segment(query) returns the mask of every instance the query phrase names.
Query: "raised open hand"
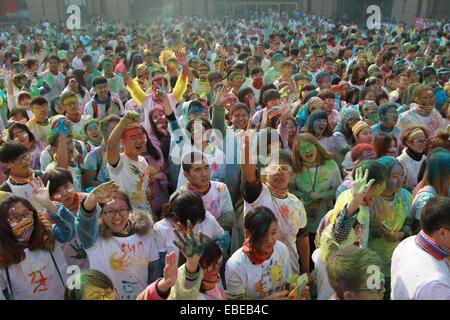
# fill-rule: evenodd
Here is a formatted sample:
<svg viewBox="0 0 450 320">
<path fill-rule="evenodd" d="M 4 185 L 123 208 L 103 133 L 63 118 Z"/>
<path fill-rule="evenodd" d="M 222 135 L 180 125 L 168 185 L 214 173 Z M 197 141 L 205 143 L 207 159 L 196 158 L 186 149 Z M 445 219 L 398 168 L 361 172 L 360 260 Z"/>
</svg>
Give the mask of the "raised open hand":
<svg viewBox="0 0 450 320">
<path fill-rule="evenodd" d="M 177 60 L 180 65 L 184 66 L 188 65 L 188 63 L 186 57 L 186 53 L 184 49 L 175 53 Z"/>
<path fill-rule="evenodd" d="M 121 121 L 124 125 L 134 124 L 135 123 L 139 123 L 139 115 L 137 112 L 130 110 L 131 111 L 127 111 Z"/>
<path fill-rule="evenodd" d="M 375 181 L 376 180 L 372 179 L 368 182 L 368 176 L 369 172 L 367 168 L 364 173 L 363 175 L 363 169 L 359 167 L 359 168 L 356 169 L 354 182 L 353 180 L 351 191 L 353 198 L 361 201 L 364 198 Z"/>
<path fill-rule="evenodd" d="M 123 59 L 121 59 L 119 63 L 117 65 L 115 69 L 115 72 L 121 74 L 126 80 L 128 77 L 128 76 L 125 64 Z"/>
<path fill-rule="evenodd" d="M 229 88 L 227 85 L 223 85 L 217 92 L 215 97 L 214 104 L 215 105 L 220 107 L 224 106 L 224 105 L 228 98 Z"/>
<path fill-rule="evenodd" d="M 114 180 L 107 182 L 102 184 L 98 186 L 93 190 L 91 192 L 88 197 L 92 198 L 96 203 L 105 204 L 111 202 L 119 190 L 119 186 Z"/>
<path fill-rule="evenodd" d="M 175 252 L 171 252 L 165 256 L 165 265 L 163 273 L 163 278 L 165 283 L 169 288 L 175 285 L 177 279 L 178 273 L 178 268 L 176 256 Z"/>
<path fill-rule="evenodd" d="M 33 198 L 38 202 L 45 207 L 46 207 L 50 204 L 52 204 L 49 193 L 49 187 L 50 181 L 48 181 L 46 187 L 40 177 L 36 178 L 35 176 L 30 183 L 31 187 L 32 185 L 32 190 Z"/>
<path fill-rule="evenodd" d="M 200 259 L 204 252 L 205 246 L 203 235 L 200 231 L 197 235 L 194 234 L 191 222 L 188 219 L 187 224 L 187 231 L 183 231 L 181 224 L 177 225 L 174 230 L 177 237 L 179 241 L 174 241 L 174 243 L 180 251 L 187 259 L 194 258 Z"/>
</svg>

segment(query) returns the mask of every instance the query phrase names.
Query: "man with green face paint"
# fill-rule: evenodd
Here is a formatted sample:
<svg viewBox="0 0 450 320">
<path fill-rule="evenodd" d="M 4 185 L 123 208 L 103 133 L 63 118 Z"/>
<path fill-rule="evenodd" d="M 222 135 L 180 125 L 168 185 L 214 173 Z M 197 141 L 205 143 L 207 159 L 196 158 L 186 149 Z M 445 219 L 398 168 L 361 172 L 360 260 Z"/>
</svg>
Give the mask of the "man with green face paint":
<svg viewBox="0 0 450 320">
<path fill-rule="evenodd" d="M 102 61 L 101 65 L 103 70 L 103 76 L 107 79 L 108 83 L 111 93 L 119 96 L 122 103 L 126 102 L 128 94 L 125 84 L 123 79 L 115 74 L 114 69 L 114 63 L 111 59 L 107 58 Z"/>
<path fill-rule="evenodd" d="M 400 105 L 393 103 L 387 103 L 381 105 L 378 109 L 379 122 L 371 126 L 372 136 L 375 137 L 378 133 L 382 132 L 387 133 L 395 137 L 397 141 L 397 145 L 400 145 L 400 138 L 402 131 L 396 125 L 398 120 L 399 112 L 397 111 Z"/>
</svg>

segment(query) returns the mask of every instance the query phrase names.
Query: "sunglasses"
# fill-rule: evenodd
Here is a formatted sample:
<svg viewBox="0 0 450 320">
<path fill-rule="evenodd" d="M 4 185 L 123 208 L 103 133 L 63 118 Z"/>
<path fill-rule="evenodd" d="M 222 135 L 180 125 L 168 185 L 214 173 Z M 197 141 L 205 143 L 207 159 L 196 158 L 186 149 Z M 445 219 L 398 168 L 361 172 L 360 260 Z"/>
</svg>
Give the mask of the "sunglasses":
<svg viewBox="0 0 450 320">
<path fill-rule="evenodd" d="M 278 173 L 279 171 L 282 173 L 291 173 L 292 171 L 292 167 L 288 165 L 268 165 L 265 170 L 267 174 L 271 175 L 274 174 Z"/>
</svg>

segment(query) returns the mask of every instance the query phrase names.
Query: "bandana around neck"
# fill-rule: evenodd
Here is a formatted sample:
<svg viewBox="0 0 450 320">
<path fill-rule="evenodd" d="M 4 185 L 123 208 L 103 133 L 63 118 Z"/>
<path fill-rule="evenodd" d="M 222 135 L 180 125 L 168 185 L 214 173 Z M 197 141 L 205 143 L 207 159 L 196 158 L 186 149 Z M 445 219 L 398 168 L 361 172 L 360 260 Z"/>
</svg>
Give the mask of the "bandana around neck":
<svg viewBox="0 0 450 320">
<path fill-rule="evenodd" d="M 270 253 L 262 253 L 262 254 L 258 252 L 253 248 L 252 248 L 249 243 L 246 239 L 243 245 L 243 251 L 254 265 L 259 265 L 263 263 L 271 257 L 274 251 L 273 247 Z"/>
<path fill-rule="evenodd" d="M 450 250 L 438 244 L 422 230 L 419 234 L 416 235 L 415 241 L 418 246 L 424 251 L 431 255 L 438 260 L 443 260 L 448 257 L 450 256 Z"/>
<path fill-rule="evenodd" d="M 273 187 L 268 184 L 267 185 L 267 186 L 271 194 L 276 197 L 282 199 L 284 199 L 288 197 L 288 190 L 283 190 L 277 189 Z"/>
<path fill-rule="evenodd" d="M 193 185 L 188 181 L 187 185 L 190 190 L 197 192 L 201 194 L 206 194 L 209 190 L 211 185 L 209 182 L 208 187 L 201 189 L 202 188 L 198 188 Z"/>
</svg>

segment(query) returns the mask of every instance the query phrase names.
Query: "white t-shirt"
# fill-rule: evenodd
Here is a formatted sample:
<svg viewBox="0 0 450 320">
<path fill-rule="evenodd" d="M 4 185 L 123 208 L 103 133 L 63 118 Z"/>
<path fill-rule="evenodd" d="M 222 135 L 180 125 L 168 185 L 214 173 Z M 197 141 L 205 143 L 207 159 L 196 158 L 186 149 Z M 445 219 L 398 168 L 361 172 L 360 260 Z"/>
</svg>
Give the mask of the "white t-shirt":
<svg viewBox="0 0 450 320">
<path fill-rule="evenodd" d="M 119 294 L 119 299 L 124 300 L 136 300 L 137 296 L 147 287 L 148 275 L 148 266 L 150 262 L 159 260 L 159 252 L 154 231 L 149 231 L 148 235 L 142 236 L 135 234 L 128 237 L 112 237 L 109 239 L 104 239 L 100 238 L 92 247 L 86 250 L 88 256 L 90 268 L 102 272 L 110 278 Z"/>
<path fill-rule="evenodd" d="M 108 163 L 107 167 L 111 179 L 117 182 L 120 186 L 120 190 L 124 192 L 129 196 L 133 209 L 140 209 L 151 214 L 151 208 L 147 198 L 147 195 L 150 191 L 148 176 L 148 164 L 144 157 L 139 156 L 137 161 L 132 160 L 122 153 L 121 153 L 117 166 L 113 167 Z"/>
<path fill-rule="evenodd" d="M 227 290 L 230 294 L 237 295 L 246 294 L 252 299 L 262 299 L 273 294 L 284 290 L 284 286 L 287 282 L 287 279 L 292 275 L 290 257 L 287 247 L 281 242 L 277 241 L 274 248 L 274 251 L 271 257 L 260 265 L 255 265 L 249 260 L 248 255 L 244 253 L 242 248 L 238 249 L 231 257 L 226 264 L 225 275 L 227 286 Z"/>
<path fill-rule="evenodd" d="M 450 300 L 450 261 L 448 258 L 440 261 L 421 249 L 415 242 L 415 235 L 404 240 L 398 245 L 393 254 L 391 268 L 391 300 Z"/>
<path fill-rule="evenodd" d="M 32 251 L 25 249 L 26 258 L 21 263 L 14 265 L 8 267 L 14 300 L 63 300 L 66 281 L 68 276 L 66 272 L 67 268 L 67 264 L 63 255 L 61 243 L 55 242 L 55 248 L 53 251 L 53 255 L 64 283 L 62 283 L 57 270 L 49 252 L 42 250 Z M 6 269 L 0 269 L 0 292 L 7 288 L 10 293 L 9 285 L 7 280 Z"/>
<path fill-rule="evenodd" d="M 175 252 L 177 257 L 177 262 L 179 255 L 179 249 L 174 245 L 173 241 L 179 241 L 175 234 L 174 229 L 171 220 L 166 218 L 161 220 L 154 225 L 154 229 L 157 235 L 158 245 L 162 252 Z M 205 216 L 205 220 L 200 223 L 196 224 L 193 229 L 194 233 L 201 232 L 205 235 L 214 240 L 221 236 L 224 232 L 223 228 L 219 225 L 215 218 L 207 211 Z"/>
<path fill-rule="evenodd" d="M 265 207 L 271 210 L 276 215 L 279 232 L 279 240 L 287 246 L 291 259 L 291 268 L 294 274 L 300 274 L 299 256 L 297 251 L 297 247 L 296 243 L 298 231 L 306 227 L 307 225 L 307 215 L 303 203 L 294 195 L 288 192 L 288 197 L 285 199 L 281 199 L 273 196 L 270 192 L 267 186 L 263 184 L 262 187 L 261 193 L 256 201 L 251 204 L 244 201 L 244 213 L 246 214 L 253 209 L 257 207 Z"/>
<path fill-rule="evenodd" d="M 79 122 L 75 123 L 74 122 L 72 128 L 73 136 L 74 138 L 80 140 L 85 140 L 86 136 L 84 129 L 84 128 L 89 121 L 90 121 L 92 117 L 89 115 L 82 115 Z"/>
<path fill-rule="evenodd" d="M 427 159 L 424 155 L 420 161 L 416 161 L 413 159 L 406 153 L 406 149 L 404 149 L 401 155 L 396 158 L 401 162 L 401 163 L 405 169 L 407 177 L 406 183 L 409 188 L 413 189 L 418 183 L 417 178 L 418 180 L 418 174 L 420 170 L 423 161 Z"/>
<path fill-rule="evenodd" d="M 328 274 L 327 276 L 326 266 L 320 257 L 320 252 L 317 248 L 312 255 L 312 259 L 316 268 L 314 270 L 317 288 L 317 300 L 329 300 L 332 296 L 336 295 L 336 293 L 329 283 Z"/>
<path fill-rule="evenodd" d="M 227 185 L 221 182 L 215 181 L 210 181 L 211 186 L 207 194 L 202 196 L 203 203 L 205 207 L 205 210 L 212 214 L 217 220 L 223 212 L 229 212 L 234 210 L 230 194 Z M 187 190 L 189 186 L 185 185 L 180 188 L 180 190 Z"/>
<path fill-rule="evenodd" d="M 32 188 L 31 184 L 21 185 L 15 185 L 11 183 L 9 179 L 6 182 L 10 188 L 11 189 L 11 193 L 15 195 L 16 196 L 23 198 L 29 201 L 38 212 L 42 211 L 46 211 L 46 209 L 35 200 L 32 193 Z"/>
<path fill-rule="evenodd" d="M 96 119 L 100 120 L 104 118 L 107 114 L 106 113 L 106 103 L 97 103 L 98 109 L 98 114 Z M 94 105 L 94 99 L 91 99 L 85 106 L 84 113 L 85 115 L 89 115 L 94 118 L 94 108 L 93 103 Z M 114 98 L 114 104 L 118 105 L 119 111 L 119 115 L 123 115 L 124 113 L 124 107 L 118 96 L 114 94 L 111 94 L 111 99 Z"/>
</svg>

